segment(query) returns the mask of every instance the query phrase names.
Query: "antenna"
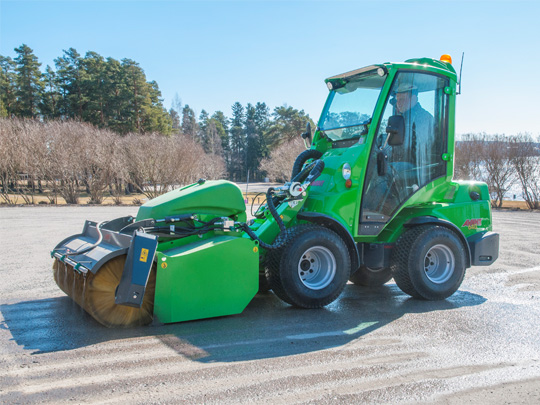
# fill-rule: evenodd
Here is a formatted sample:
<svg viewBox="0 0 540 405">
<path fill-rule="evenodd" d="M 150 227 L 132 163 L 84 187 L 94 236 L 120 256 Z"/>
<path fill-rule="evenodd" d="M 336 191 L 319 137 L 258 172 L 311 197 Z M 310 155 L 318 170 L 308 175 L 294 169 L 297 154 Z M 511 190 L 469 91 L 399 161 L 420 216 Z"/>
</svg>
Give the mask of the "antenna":
<svg viewBox="0 0 540 405">
<path fill-rule="evenodd" d="M 462 76 L 462 71 L 464 55 L 464 51 L 462 54 L 462 56 L 460 69 L 459 80 L 459 91 L 457 93 L 458 95 L 461 94 L 461 90 Z"/>
</svg>

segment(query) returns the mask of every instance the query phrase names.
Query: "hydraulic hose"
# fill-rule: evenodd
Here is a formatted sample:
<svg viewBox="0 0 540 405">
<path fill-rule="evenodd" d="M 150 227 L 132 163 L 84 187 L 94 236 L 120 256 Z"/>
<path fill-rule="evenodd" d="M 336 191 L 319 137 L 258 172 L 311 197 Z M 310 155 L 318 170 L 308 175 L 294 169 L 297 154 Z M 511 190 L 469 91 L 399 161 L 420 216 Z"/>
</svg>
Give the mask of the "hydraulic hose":
<svg viewBox="0 0 540 405">
<path fill-rule="evenodd" d="M 241 225 L 241 229 L 245 231 L 251 238 L 251 239 L 256 240 L 259 242 L 259 246 L 267 250 L 277 249 L 281 247 L 285 244 L 286 240 L 287 239 L 282 239 L 280 242 L 272 244 L 273 245 L 268 244 L 261 240 L 249 226 L 245 223 Z"/>
<path fill-rule="evenodd" d="M 324 170 L 325 165 L 323 161 L 321 160 L 317 160 L 313 168 L 310 172 L 306 179 L 306 181 L 310 183 L 312 182 L 321 175 L 323 170 Z"/>
<path fill-rule="evenodd" d="M 98 239 L 95 243 L 90 246 L 83 249 L 77 251 L 71 252 L 62 253 L 62 254 L 67 256 L 78 255 L 85 253 L 93 249 L 101 243 L 103 239 L 103 235 L 100 229 L 101 225 L 109 221 L 102 221 L 96 224 L 96 229 L 98 233 Z"/>
<path fill-rule="evenodd" d="M 309 159 L 318 159 L 322 156 L 321 152 L 315 149 L 308 149 L 299 154 L 294 163 L 291 176 L 291 179 L 293 179 L 300 173 L 303 166 L 305 162 Z M 290 180 L 293 181 L 295 180 Z"/>
<path fill-rule="evenodd" d="M 274 190 L 274 188 L 270 187 L 267 191 L 266 196 L 267 200 L 267 204 L 271 214 L 276 221 L 279 227 L 281 232 L 285 232 L 286 228 L 284 224 L 283 221 L 278 213 L 273 201 L 272 194 Z"/>
<path fill-rule="evenodd" d="M 285 232 L 286 228 L 274 204 L 273 197 L 274 188 L 270 187 L 266 193 L 267 205 L 270 212 L 273 218 L 274 218 L 280 229 L 280 233 Z M 261 240 L 255 232 L 245 223 L 244 223 L 239 226 L 243 230 L 249 235 L 251 239 L 258 241 L 261 247 L 268 250 L 280 248 L 287 240 L 283 240 L 277 243 L 271 245 Z"/>
<path fill-rule="evenodd" d="M 293 181 L 303 181 L 302 177 L 307 177 L 310 182 L 317 178 L 322 172 L 324 168 L 324 163 L 322 160 L 318 160 L 308 165 L 306 168 L 296 175 Z M 280 233 L 285 232 L 286 228 L 274 204 L 272 193 L 274 190 L 271 186 L 267 191 L 266 195 L 268 208 L 272 216 L 276 221 L 280 229 Z M 245 231 L 253 240 L 257 240 L 262 248 L 269 250 L 273 249 L 277 249 L 281 247 L 285 244 L 286 240 L 285 238 L 278 242 L 271 245 L 262 241 L 246 223 L 240 225 L 241 229 Z"/>
<path fill-rule="evenodd" d="M 302 183 L 307 180 L 310 183 L 318 177 L 319 177 L 323 170 L 325 165 L 321 159 L 316 161 L 312 162 L 308 165 L 299 173 L 292 179 L 292 182 L 297 182 Z"/>
</svg>

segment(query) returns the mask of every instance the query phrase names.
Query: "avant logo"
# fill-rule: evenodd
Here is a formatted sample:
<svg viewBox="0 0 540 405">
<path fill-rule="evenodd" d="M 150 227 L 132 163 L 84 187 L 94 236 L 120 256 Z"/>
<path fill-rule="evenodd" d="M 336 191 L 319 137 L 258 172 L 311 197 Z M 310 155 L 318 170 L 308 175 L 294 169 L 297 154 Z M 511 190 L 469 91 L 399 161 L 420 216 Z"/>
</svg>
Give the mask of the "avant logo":
<svg viewBox="0 0 540 405">
<path fill-rule="evenodd" d="M 470 219 L 466 220 L 462 226 L 462 227 L 466 227 L 469 229 L 476 229 L 477 227 L 482 225 L 482 218 L 477 218 L 479 219 Z"/>
</svg>

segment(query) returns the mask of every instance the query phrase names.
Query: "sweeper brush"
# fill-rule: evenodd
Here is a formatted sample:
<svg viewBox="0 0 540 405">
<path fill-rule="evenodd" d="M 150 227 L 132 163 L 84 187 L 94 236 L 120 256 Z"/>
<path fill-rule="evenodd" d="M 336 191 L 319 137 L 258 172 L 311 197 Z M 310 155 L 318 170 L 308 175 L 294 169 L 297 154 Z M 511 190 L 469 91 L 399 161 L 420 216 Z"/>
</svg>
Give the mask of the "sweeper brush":
<svg viewBox="0 0 540 405">
<path fill-rule="evenodd" d="M 451 296 L 459 287 L 469 265 L 487 266 L 497 260 L 499 235 L 492 230 L 489 190 L 484 182 L 453 180 L 455 102 L 457 75 L 447 54 L 440 60 L 425 58 L 370 66 L 328 78 L 326 83 L 330 93 L 314 135 L 309 124 L 303 137 L 308 149 L 299 155 L 294 163 L 290 182 L 267 190 L 266 199 L 248 222 L 243 194 L 237 185 L 226 181 L 199 181 L 150 200 L 139 208 L 136 217 L 129 216 L 102 222 L 86 221 L 81 233 L 62 240 L 52 251 L 54 278 L 59 287 L 101 324 L 110 327 L 146 325 L 151 322 L 170 323 L 241 313 L 258 291 L 270 289 L 286 303 L 303 308 L 319 308 L 329 304 L 339 296 L 348 281 L 365 286 L 380 286 L 392 278 L 405 293 L 419 299 L 438 300 Z"/>
<path fill-rule="evenodd" d="M 147 284 L 144 299 L 140 308 L 115 304 L 115 295 L 116 289 L 120 282 L 126 259 L 126 256 L 119 256 L 106 263 L 95 276 L 92 272 L 85 274 L 76 272 L 72 266 L 55 259 L 53 265 L 54 278 L 58 286 L 72 299 L 102 325 L 109 327 L 127 327 L 147 325 L 152 322 L 153 316 L 155 285 L 155 265 L 152 270 Z"/>
</svg>

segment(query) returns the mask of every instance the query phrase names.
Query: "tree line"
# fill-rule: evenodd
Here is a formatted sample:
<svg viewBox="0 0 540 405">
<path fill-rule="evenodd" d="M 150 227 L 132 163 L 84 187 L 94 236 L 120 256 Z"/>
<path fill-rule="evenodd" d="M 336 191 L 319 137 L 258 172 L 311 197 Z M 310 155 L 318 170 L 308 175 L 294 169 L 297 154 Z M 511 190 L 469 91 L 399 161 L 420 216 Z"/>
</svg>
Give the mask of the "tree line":
<svg viewBox="0 0 540 405">
<path fill-rule="evenodd" d="M 54 60 L 54 69 L 48 66 L 41 72 L 41 65 L 30 47 L 24 44 L 15 49 L 17 57 L 0 56 L 0 195 L 5 202 L 12 203 L 13 193 L 29 201 L 33 192 L 42 192 L 47 187 L 54 202 L 59 195 L 69 202 L 76 202 L 81 187 L 85 188 L 94 203 L 100 203 L 107 190 L 118 202 L 121 193 L 136 191 L 146 194 L 150 198 L 164 192 L 173 185 L 182 185 L 204 176 L 211 178 L 225 177 L 234 181 L 260 181 L 266 176 L 277 181 L 287 181 L 295 157 L 303 150 L 303 143 L 298 138 L 307 123 L 315 124 L 305 112 L 286 105 L 271 110 L 264 102 L 242 104 L 238 102 L 233 104 L 230 119 L 221 110 L 210 114 L 203 109 L 198 117 L 189 104 L 183 105 L 177 97 L 168 111 L 164 108 L 158 84 L 154 81 L 148 81 L 142 68 L 134 60 L 106 58 L 92 51 L 82 56 L 72 47 Z M 540 209 L 540 155 L 538 143 L 528 134 L 510 135 L 465 134 L 456 145 L 455 178 L 483 180 L 488 184 L 494 206 L 500 207 L 506 193 L 517 184 L 521 188 L 523 198 L 531 209 Z M 20 183 L 21 175 L 29 177 L 27 183 Z"/>
<path fill-rule="evenodd" d="M 25 44 L 15 49 L 16 58 L 0 55 L 0 117 L 11 118 L 26 118 L 48 121 L 56 120 L 85 122 L 101 129 L 106 129 L 123 136 L 134 133 L 143 134 L 157 133 L 174 137 L 182 135 L 200 144 L 206 153 L 223 159 L 227 177 L 231 180 L 261 180 L 266 174 L 260 167 L 260 163 L 279 145 L 292 139 L 302 132 L 307 122 L 314 123 L 305 112 L 289 106 L 280 106 L 271 111 L 264 102 L 250 103 L 244 106 L 237 101 L 232 107 L 232 115 L 229 119 L 223 112 L 217 111 L 211 115 L 203 109 L 197 118 L 195 111 L 187 104 L 183 106 L 177 97 L 169 111 L 164 108 L 158 84 L 154 81 L 147 81 L 144 71 L 137 62 L 130 59 L 117 60 L 91 51 L 82 56 L 73 48 L 64 51 L 62 56 L 54 59 L 54 68 L 48 65 L 42 73 L 41 64 L 31 48 Z"/>
<path fill-rule="evenodd" d="M 529 209 L 540 209 L 540 138 L 535 140 L 530 134 L 525 133 L 509 136 L 498 134 L 491 135 L 483 133 L 465 134 L 456 144 L 454 171 L 454 178 L 461 179 L 482 180 L 488 184 L 492 201 L 492 206 L 501 207 L 506 194 L 516 185 L 521 190 L 521 195 Z"/>
<path fill-rule="evenodd" d="M 61 196 L 68 204 L 79 204 L 81 193 L 86 192 L 92 204 L 101 204 L 106 195 L 111 195 L 115 204 L 121 204 L 123 195 L 133 193 L 144 194 L 149 200 L 179 185 L 190 184 L 201 178 L 221 178 L 225 172 L 223 161 L 205 153 L 201 145 L 183 135 L 172 137 L 156 133 L 148 134 L 129 133 L 121 137 L 108 129 L 100 129 L 90 124 L 72 121 L 49 121 L 45 122 L 29 119 L 0 119 L 0 201 L 13 205 L 22 199 L 26 204 L 35 203 L 35 197 L 40 194 L 45 195 L 51 204 L 56 204 Z"/>
<path fill-rule="evenodd" d="M 55 69 L 48 65 L 42 74 L 40 68 L 41 64 L 29 46 L 24 44 L 15 49 L 17 56 L 13 59 L 8 56 L 0 56 L 1 75 L 0 80 L 0 117 L 40 118 L 44 120 L 59 119 L 74 119 L 92 124 L 99 128 L 107 128 L 122 134 L 133 132 L 158 132 L 166 134 L 171 133 L 172 126 L 170 116 L 162 105 L 161 94 L 158 85 L 155 81 L 147 81 L 144 72 L 137 62 L 130 59 L 117 60 L 112 58 L 105 58 L 95 52 L 87 52 L 83 58 L 73 47 L 66 51 L 59 57 L 54 60 Z"/>
</svg>

